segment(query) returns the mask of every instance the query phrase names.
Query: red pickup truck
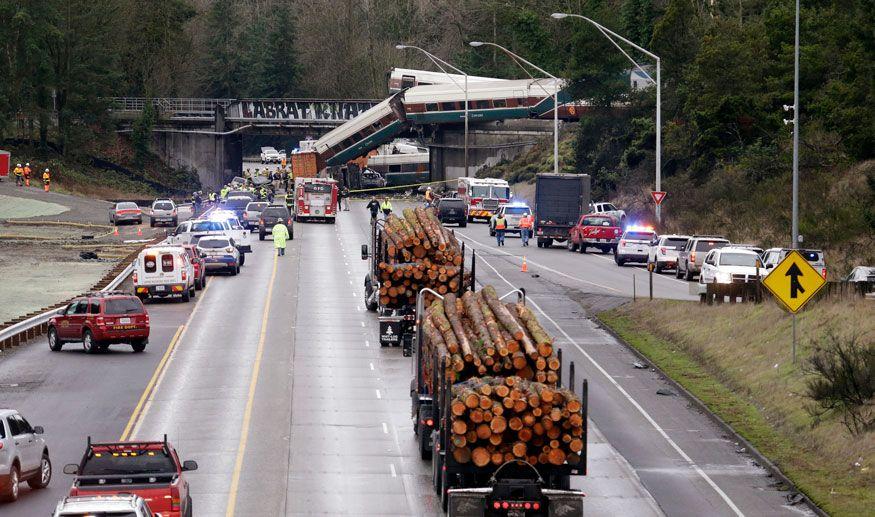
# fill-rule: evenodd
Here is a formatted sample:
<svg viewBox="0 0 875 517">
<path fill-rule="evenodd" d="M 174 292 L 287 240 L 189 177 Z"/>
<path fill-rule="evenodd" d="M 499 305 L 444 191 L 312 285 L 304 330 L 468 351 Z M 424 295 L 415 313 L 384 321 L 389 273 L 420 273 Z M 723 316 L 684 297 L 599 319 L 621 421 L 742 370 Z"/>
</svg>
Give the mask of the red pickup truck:
<svg viewBox="0 0 875 517">
<path fill-rule="evenodd" d="M 619 220 L 612 215 L 604 214 L 588 214 L 582 216 L 574 227 L 570 231 L 570 237 L 567 242 L 568 251 L 578 251 L 585 254 L 587 247 L 598 248 L 604 253 L 615 251 L 622 232 Z"/>
<path fill-rule="evenodd" d="M 86 452 L 79 464 L 69 464 L 64 467 L 64 473 L 76 475 L 69 496 L 123 494 L 135 494 L 145 499 L 151 511 L 168 517 L 192 517 L 192 502 L 184 472 L 197 470 L 197 463 L 192 460 L 181 462 L 175 449 L 169 444 L 165 434 L 164 441 L 92 443 L 89 436 Z"/>
</svg>

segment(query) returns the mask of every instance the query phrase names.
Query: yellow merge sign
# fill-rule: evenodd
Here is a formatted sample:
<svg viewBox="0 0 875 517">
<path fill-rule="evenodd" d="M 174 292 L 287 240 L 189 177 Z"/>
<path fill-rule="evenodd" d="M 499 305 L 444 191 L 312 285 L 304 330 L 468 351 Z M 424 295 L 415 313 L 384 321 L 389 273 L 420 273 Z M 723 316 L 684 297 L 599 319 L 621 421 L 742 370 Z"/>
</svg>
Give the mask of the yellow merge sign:
<svg viewBox="0 0 875 517">
<path fill-rule="evenodd" d="M 812 267 L 798 251 L 793 250 L 763 279 L 763 285 L 791 312 L 795 314 L 825 285 L 826 281 L 817 270 Z"/>
</svg>

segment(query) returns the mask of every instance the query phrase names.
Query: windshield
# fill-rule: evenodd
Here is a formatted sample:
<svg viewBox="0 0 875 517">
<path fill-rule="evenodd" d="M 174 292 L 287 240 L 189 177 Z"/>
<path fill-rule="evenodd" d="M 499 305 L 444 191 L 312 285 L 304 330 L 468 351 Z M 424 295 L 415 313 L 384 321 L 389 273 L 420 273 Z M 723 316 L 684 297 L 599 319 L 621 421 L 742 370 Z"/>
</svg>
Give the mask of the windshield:
<svg viewBox="0 0 875 517">
<path fill-rule="evenodd" d="M 156 210 L 171 210 L 174 208 L 172 203 L 166 202 L 158 202 L 153 205 L 153 209 Z"/>
<path fill-rule="evenodd" d="M 144 312 L 143 306 L 139 299 L 131 298 L 120 298 L 118 299 L 108 299 L 105 303 L 105 314 L 109 315 L 120 314 L 136 314 Z"/>
<path fill-rule="evenodd" d="M 260 202 L 254 203 L 250 202 L 246 207 L 246 211 L 255 211 L 260 212 L 264 210 L 268 205 L 268 203 Z"/>
<path fill-rule="evenodd" d="M 489 186 L 471 186 L 471 196 L 479 198 L 486 198 L 490 197 L 490 190 Z"/>
<path fill-rule="evenodd" d="M 193 232 L 216 231 L 223 231 L 224 227 L 222 223 L 217 221 L 197 221 L 192 223 L 191 230 Z"/>
<path fill-rule="evenodd" d="M 505 215 L 526 215 L 530 213 L 529 207 L 505 207 Z"/>
<path fill-rule="evenodd" d="M 286 218 L 290 216 L 289 212 L 286 208 L 278 207 L 273 207 L 263 210 L 263 216 L 268 217 L 275 217 Z"/>
<path fill-rule="evenodd" d="M 216 249 L 230 246 L 229 240 L 225 239 L 202 239 L 198 241 L 198 246 L 205 249 L 210 248 L 216 248 Z"/>
<path fill-rule="evenodd" d="M 229 225 L 232 229 L 237 230 L 243 229 L 242 225 L 239 222 L 236 218 L 228 218 L 227 221 Z"/>
<path fill-rule="evenodd" d="M 606 217 L 586 217 L 583 221 L 583 226 L 594 226 L 609 227 L 613 226 L 612 220 Z"/>
<path fill-rule="evenodd" d="M 719 265 L 730 266 L 741 266 L 756 267 L 757 257 L 755 254 L 738 253 L 721 253 L 719 261 Z"/>
<path fill-rule="evenodd" d="M 682 250 L 688 241 L 687 239 L 670 238 L 665 240 L 662 244 L 662 246 L 668 248 L 678 250 Z"/>
<path fill-rule="evenodd" d="M 627 232 L 624 238 L 627 240 L 651 241 L 654 235 L 652 232 Z"/>
<path fill-rule="evenodd" d="M 505 187 L 493 186 L 492 189 L 492 197 L 504 199 L 509 199 L 510 196 L 509 193 L 510 190 L 509 187 Z"/>
<path fill-rule="evenodd" d="M 247 197 L 241 197 L 237 198 L 229 198 L 226 203 L 228 205 L 234 208 L 243 208 L 247 206 L 251 201 L 251 199 Z"/>
<path fill-rule="evenodd" d="M 330 193 L 332 190 L 332 185 L 324 183 L 306 183 L 304 186 L 304 192 L 311 193 Z"/>
<path fill-rule="evenodd" d="M 460 199 L 442 199 L 439 203 L 441 207 L 456 208 L 460 208 L 464 207 L 464 201 Z"/>
<path fill-rule="evenodd" d="M 695 250 L 698 252 L 704 251 L 708 251 L 712 249 L 717 249 L 722 248 L 728 246 L 729 243 L 725 241 L 702 240 L 697 242 Z"/>
<path fill-rule="evenodd" d="M 153 451 L 141 451 L 136 455 L 129 454 L 124 456 L 120 454 L 114 455 L 109 452 L 94 453 L 83 465 L 81 475 L 86 476 L 108 476 L 124 474 L 163 474 L 176 472 L 176 466 L 172 459 L 162 451 Z"/>
<path fill-rule="evenodd" d="M 125 202 L 123 203 L 118 203 L 115 208 L 121 210 L 126 209 L 138 209 L 138 205 L 132 202 Z"/>
</svg>

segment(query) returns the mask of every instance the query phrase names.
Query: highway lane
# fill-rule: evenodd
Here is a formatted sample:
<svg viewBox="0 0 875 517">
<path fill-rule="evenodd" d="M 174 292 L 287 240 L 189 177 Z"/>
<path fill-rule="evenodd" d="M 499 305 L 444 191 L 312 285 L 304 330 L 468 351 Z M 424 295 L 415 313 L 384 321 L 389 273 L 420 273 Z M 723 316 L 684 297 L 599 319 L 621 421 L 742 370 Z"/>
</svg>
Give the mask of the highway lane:
<svg viewBox="0 0 875 517">
<path fill-rule="evenodd" d="M 632 298 L 634 281 L 638 298 L 648 296 L 648 273 L 643 265 L 617 267 L 612 254 L 603 254 L 599 252 L 583 254 L 568 252 L 565 247 L 537 248 L 536 239 L 531 239 L 529 247 L 522 247 L 521 241 L 514 235 L 507 235 L 505 246 L 498 248 L 494 237 L 490 237 L 487 223 L 474 222 L 463 228 L 452 227 L 465 240 L 467 246 L 474 245 L 477 250 L 490 256 L 512 268 L 520 269 L 524 255 L 530 272 L 549 279 L 559 285 L 575 289 L 585 293 Z M 669 274 L 653 274 L 653 297 L 686 300 L 695 300 L 699 298 L 690 294 L 690 283 L 675 278 Z"/>
<path fill-rule="evenodd" d="M 517 264 L 507 262 L 506 257 L 483 253 L 478 260 L 478 283 L 490 283 L 508 290 L 511 285 L 526 288 L 529 302 L 539 313 L 563 350 L 564 359 L 575 362 L 578 374 L 589 378 L 591 421 L 612 447 L 629 462 L 636 476 L 666 515 L 789 515 L 811 513 L 805 508 L 786 505 L 786 492 L 777 489 L 765 470 L 760 467 L 733 442 L 712 420 L 691 406 L 683 397 L 657 395 L 657 389 L 672 389 L 670 385 L 656 373 L 631 367 L 638 358 L 589 318 L 587 312 L 588 298 L 597 295 L 582 287 L 576 288 L 563 285 L 544 273 L 539 277 L 520 272 Z M 587 499 L 588 508 L 601 495 L 596 486 L 587 479 L 582 484 L 590 493 Z M 601 464 L 589 461 L 589 478 L 598 480 Z"/>
</svg>

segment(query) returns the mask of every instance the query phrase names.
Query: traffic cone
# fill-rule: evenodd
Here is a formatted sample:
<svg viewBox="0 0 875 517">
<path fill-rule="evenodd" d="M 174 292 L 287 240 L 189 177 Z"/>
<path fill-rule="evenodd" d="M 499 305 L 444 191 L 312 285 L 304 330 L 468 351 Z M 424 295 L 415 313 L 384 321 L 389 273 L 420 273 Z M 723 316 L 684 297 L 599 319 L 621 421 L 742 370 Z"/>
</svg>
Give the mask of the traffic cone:
<svg viewBox="0 0 875 517">
<path fill-rule="evenodd" d="M 142 230 L 139 226 L 137 229 L 137 235 L 138 237 L 143 235 L 142 232 Z"/>
<path fill-rule="evenodd" d="M 117 226 L 114 228 L 113 235 L 115 236 L 119 236 L 119 230 Z"/>
<path fill-rule="evenodd" d="M 44 190 L 45 192 L 49 192 L 49 185 L 47 184 L 44 185 Z"/>
<path fill-rule="evenodd" d="M 25 181 L 25 186 L 28 187 L 30 186 L 30 182 L 29 178 L 26 178 Z"/>
<path fill-rule="evenodd" d="M 521 268 L 521 272 L 528 272 L 527 261 L 525 256 L 524 255 Z"/>
</svg>

